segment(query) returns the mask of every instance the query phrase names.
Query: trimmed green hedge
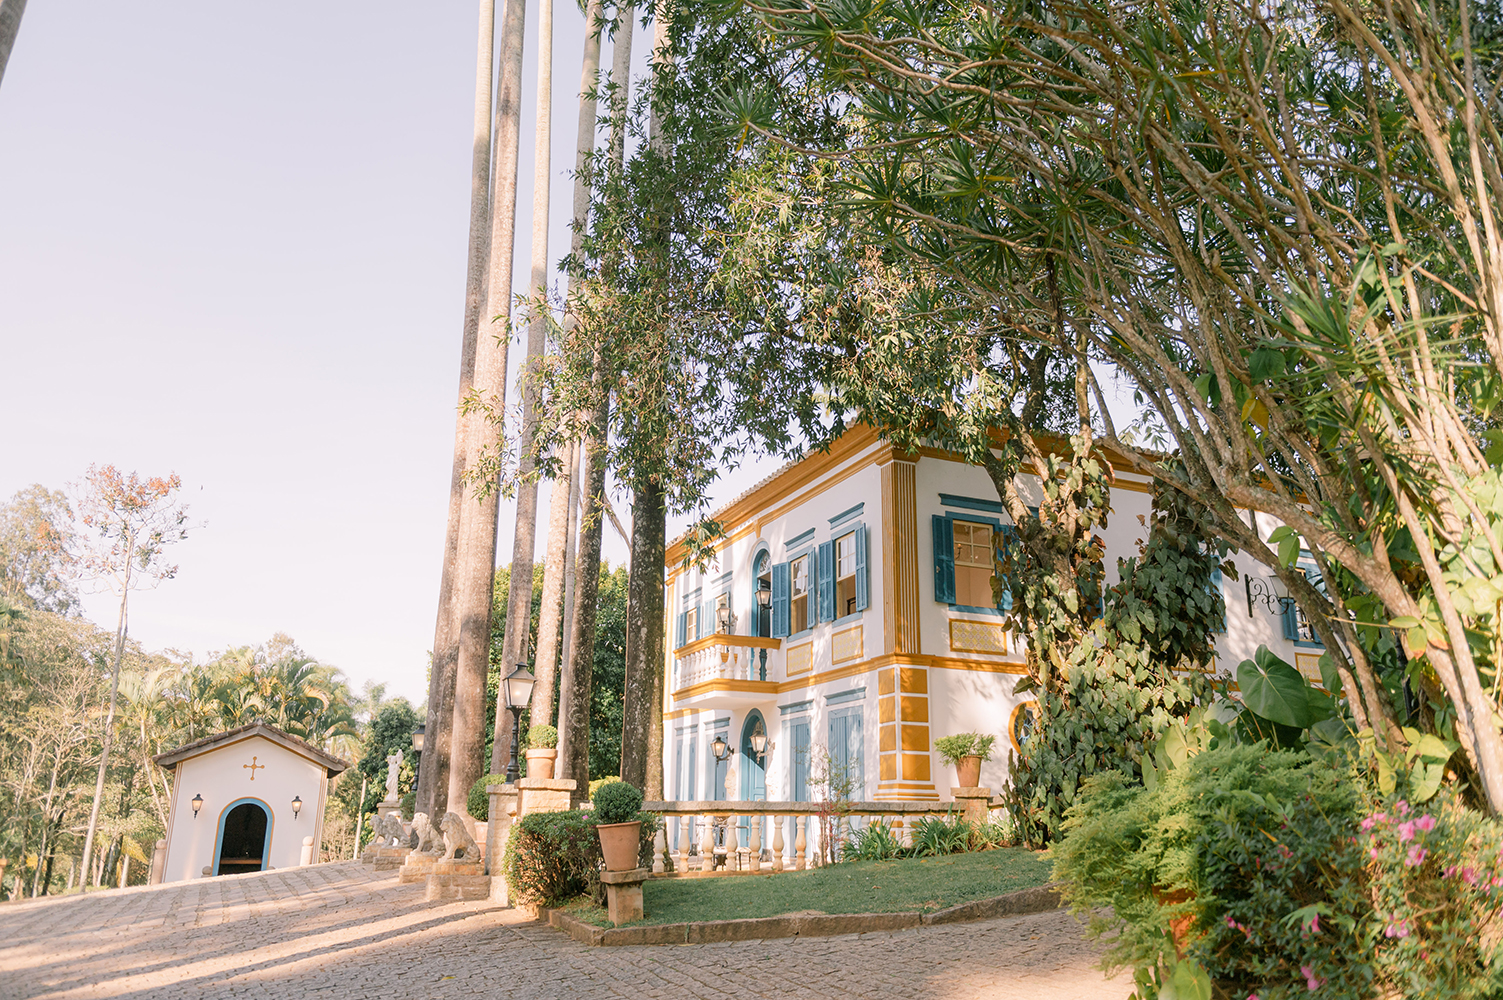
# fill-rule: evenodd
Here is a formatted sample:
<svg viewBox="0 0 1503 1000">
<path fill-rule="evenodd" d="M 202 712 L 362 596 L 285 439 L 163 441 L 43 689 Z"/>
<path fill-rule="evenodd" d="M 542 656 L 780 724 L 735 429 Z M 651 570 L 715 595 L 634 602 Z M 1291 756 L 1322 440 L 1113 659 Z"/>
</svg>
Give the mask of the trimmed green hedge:
<svg viewBox="0 0 1503 1000">
<path fill-rule="evenodd" d="M 552 905 L 587 893 L 598 902 L 603 902 L 604 894 L 598 877 L 602 861 L 595 816 L 591 812 L 572 810 L 563 812 L 530 814 L 513 826 L 503 860 L 503 868 L 511 894 L 516 901 L 536 905 Z M 651 869 L 653 838 L 661 819 L 654 813 L 640 812 L 635 815 L 642 823 L 638 865 Z"/>
</svg>

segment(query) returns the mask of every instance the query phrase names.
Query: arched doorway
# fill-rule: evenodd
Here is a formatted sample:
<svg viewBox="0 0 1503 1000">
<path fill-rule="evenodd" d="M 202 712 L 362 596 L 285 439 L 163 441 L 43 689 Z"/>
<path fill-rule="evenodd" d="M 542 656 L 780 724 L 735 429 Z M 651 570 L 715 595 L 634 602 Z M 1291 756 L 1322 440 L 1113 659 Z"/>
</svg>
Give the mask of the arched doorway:
<svg viewBox="0 0 1503 1000">
<path fill-rule="evenodd" d="M 764 718 L 759 710 L 753 708 L 748 714 L 743 725 L 739 747 L 742 760 L 741 783 L 741 800 L 746 801 L 766 801 L 766 776 L 763 762 L 765 758 L 757 753 L 752 738 L 758 734 L 769 736 Z M 742 847 L 749 845 L 749 817 L 742 817 L 739 822 Z M 769 743 L 764 745 L 764 752 L 771 751 Z M 765 834 L 762 838 L 766 847 Z"/>
<path fill-rule="evenodd" d="M 264 803 L 254 799 L 242 799 L 230 805 L 221 816 L 216 848 L 214 875 L 260 871 L 264 869 L 269 846 L 270 814 Z"/>
</svg>

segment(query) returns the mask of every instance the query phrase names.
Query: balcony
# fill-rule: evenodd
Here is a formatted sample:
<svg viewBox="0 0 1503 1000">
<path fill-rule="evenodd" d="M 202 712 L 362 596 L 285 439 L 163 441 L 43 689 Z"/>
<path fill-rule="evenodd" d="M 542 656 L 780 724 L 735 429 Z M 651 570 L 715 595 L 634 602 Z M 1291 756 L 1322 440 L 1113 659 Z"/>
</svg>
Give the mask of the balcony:
<svg viewBox="0 0 1503 1000">
<path fill-rule="evenodd" d="M 785 674 L 780 639 L 717 633 L 691 642 L 674 651 L 672 685 L 673 698 L 679 707 L 708 707 L 767 702 L 776 696 L 778 684 Z"/>
</svg>

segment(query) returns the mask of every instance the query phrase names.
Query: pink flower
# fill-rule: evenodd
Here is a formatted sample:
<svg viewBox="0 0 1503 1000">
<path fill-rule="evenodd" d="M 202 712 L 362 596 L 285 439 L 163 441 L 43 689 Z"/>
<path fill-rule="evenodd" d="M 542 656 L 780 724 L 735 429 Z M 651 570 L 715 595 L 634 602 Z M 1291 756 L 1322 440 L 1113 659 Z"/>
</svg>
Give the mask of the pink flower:
<svg viewBox="0 0 1503 1000">
<path fill-rule="evenodd" d="M 1396 804 L 1396 810 L 1399 815 L 1407 815 L 1409 812 L 1409 806 L 1406 800 L 1399 800 Z"/>
<path fill-rule="evenodd" d="M 1478 883 L 1478 876 L 1476 870 L 1470 866 L 1462 868 L 1460 874 L 1463 881 L 1470 886 L 1476 886 Z"/>
<path fill-rule="evenodd" d="M 1385 937 L 1392 938 L 1404 938 L 1409 935 L 1409 931 L 1406 920 L 1395 923 L 1389 923 L 1385 928 Z"/>
<path fill-rule="evenodd" d="M 1316 976 L 1311 966 L 1306 965 L 1301 967 L 1301 974 L 1307 979 L 1307 987 L 1309 991 L 1313 992 L 1317 990 L 1326 983 L 1327 979 Z"/>
<path fill-rule="evenodd" d="M 1406 842 L 1414 839 L 1414 833 L 1415 823 L 1412 821 L 1406 821 L 1397 827 L 1400 842 Z"/>
<path fill-rule="evenodd" d="M 1319 914 L 1315 913 L 1312 917 L 1308 925 L 1308 931 L 1312 933 L 1320 933 L 1319 920 Z"/>
<path fill-rule="evenodd" d="M 1378 812 L 1372 818 L 1376 824 L 1385 824 L 1388 822 L 1389 818 L 1386 812 Z"/>
<path fill-rule="evenodd" d="M 1436 825 L 1436 820 L 1428 813 L 1419 818 L 1416 824 L 1421 831 L 1428 832 L 1432 831 Z"/>
<path fill-rule="evenodd" d="M 1373 860 L 1378 860 L 1380 852 L 1378 848 L 1374 847 L 1369 850 L 1370 858 Z"/>
<path fill-rule="evenodd" d="M 1415 867 L 1423 863 L 1427 855 L 1427 849 L 1416 845 L 1409 849 L 1406 864 L 1409 867 Z"/>
<path fill-rule="evenodd" d="M 1364 832 L 1370 831 L 1373 828 L 1377 821 L 1375 817 L 1370 816 L 1363 819 L 1359 825 L 1360 830 Z"/>
</svg>

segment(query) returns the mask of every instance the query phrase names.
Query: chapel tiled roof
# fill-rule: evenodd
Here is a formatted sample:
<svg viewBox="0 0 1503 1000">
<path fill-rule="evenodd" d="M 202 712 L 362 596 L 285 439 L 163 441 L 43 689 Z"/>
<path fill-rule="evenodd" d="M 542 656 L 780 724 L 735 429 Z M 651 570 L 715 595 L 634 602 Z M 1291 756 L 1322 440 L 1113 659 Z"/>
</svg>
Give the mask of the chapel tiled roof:
<svg viewBox="0 0 1503 1000">
<path fill-rule="evenodd" d="M 324 766 L 331 777 L 349 768 L 350 764 L 303 740 L 265 722 L 257 721 L 202 738 L 153 757 L 153 761 L 169 771 L 182 761 L 201 754 L 221 745 L 235 742 L 244 737 L 259 735 L 283 745 L 288 749 Z"/>
</svg>

